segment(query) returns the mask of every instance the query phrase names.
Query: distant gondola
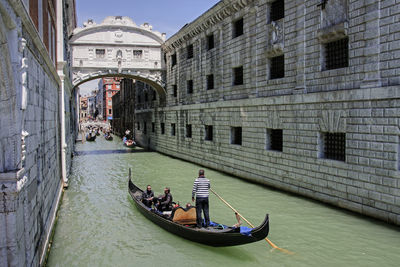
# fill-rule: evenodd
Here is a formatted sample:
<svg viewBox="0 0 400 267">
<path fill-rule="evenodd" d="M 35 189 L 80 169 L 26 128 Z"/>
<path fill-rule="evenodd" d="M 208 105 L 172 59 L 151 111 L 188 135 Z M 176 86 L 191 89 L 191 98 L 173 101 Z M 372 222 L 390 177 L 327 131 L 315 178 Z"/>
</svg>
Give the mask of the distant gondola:
<svg viewBox="0 0 400 267">
<path fill-rule="evenodd" d="M 110 135 L 105 135 L 105 139 L 108 141 L 112 141 L 113 139 L 114 138 Z"/>
<path fill-rule="evenodd" d="M 180 223 L 174 220 L 174 214 L 179 210 L 186 210 L 180 207 L 173 211 L 171 216 L 162 214 L 161 212 L 149 208 L 143 204 L 141 200 L 143 191 L 133 184 L 129 174 L 129 192 L 133 199 L 136 206 L 143 215 L 157 225 L 172 233 L 195 242 L 217 247 L 224 246 L 232 246 L 245 244 L 255 242 L 266 238 L 269 232 L 269 219 L 267 214 L 261 225 L 255 228 L 239 227 L 230 227 L 216 223 L 212 223 L 210 227 L 206 228 L 196 228 L 192 223 L 191 225 L 186 222 Z"/>
<path fill-rule="evenodd" d="M 89 141 L 95 141 L 96 137 L 96 135 L 91 135 L 93 136 L 87 135 L 86 136 L 86 140 Z"/>
<path fill-rule="evenodd" d="M 124 143 L 126 147 L 132 148 L 136 146 L 136 142 L 132 140 L 128 139 L 130 140 L 126 140 L 125 143 Z"/>
</svg>

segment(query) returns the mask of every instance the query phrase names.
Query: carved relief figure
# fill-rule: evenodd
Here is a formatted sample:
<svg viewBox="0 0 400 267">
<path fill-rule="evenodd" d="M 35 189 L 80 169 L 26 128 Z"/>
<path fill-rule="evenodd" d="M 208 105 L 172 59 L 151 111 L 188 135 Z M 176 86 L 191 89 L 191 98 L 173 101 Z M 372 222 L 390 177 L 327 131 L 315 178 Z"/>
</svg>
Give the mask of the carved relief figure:
<svg viewBox="0 0 400 267">
<path fill-rule="evenodd" d="M 283 42 L 282 41 L 282 30 L 280 26 L 279 26 L 277 22 L 273 21 L 271 23 L 271 43 L 272 45 Z"/>
</svg>

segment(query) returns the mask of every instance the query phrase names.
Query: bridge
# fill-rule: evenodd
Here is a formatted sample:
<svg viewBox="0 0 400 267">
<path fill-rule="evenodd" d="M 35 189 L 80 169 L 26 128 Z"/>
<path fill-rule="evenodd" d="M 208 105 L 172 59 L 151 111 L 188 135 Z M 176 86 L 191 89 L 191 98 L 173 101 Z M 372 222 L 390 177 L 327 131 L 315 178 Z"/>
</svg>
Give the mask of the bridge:
<svg viewBox="0 0 400 267">
<path fill-rule="evenodd" d="M 165 88 L 165 63 L 162 56 L 161 45 L 165 40 L 166 35 L 153 30 L 151 24 L 145 23 L 139 26 L 132 20 L 128 17 L 116 16 L 110 16 L 98 25 L 92 19 L 85 22 L 83 28 L 76 28 L 70 38 L 70 44 L 72 51 L 72 79 L 74 87 L 91 80 L 106 77 L 124 77 L 139 80 L 148 84 L 154 88 L 159 95 L 160 102 L 165 100 L 166 93 Z"/>
</svg>

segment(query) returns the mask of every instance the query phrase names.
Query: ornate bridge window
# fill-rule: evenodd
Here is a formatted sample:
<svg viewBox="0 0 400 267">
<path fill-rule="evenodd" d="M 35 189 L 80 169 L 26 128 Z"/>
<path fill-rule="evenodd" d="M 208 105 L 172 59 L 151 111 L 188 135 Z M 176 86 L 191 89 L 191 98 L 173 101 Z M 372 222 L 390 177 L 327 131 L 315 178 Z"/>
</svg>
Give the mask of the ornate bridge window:
<svg viewBox="0 0 400 267">
<path fill-rule="evenodd" d="M 96 56 L 96 58 L 104 58 L 105 56 L 105 49 L 97 49 L 95 50 Z"/>
<path fill-rule="evenodd" d="M 141 59 L 143 55 L 143 50 L 133 50 L 133 58 L 136 59 Z"/>
</svg>

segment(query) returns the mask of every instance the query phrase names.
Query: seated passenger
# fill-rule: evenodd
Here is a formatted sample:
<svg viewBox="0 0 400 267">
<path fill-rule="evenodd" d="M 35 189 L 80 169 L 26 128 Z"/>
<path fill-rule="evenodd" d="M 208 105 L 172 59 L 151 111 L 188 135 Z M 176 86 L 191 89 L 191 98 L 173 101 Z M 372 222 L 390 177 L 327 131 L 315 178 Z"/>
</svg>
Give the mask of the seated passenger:
<svg viewBox="0 0 400 267">
<path fill-rule="evenodd" d="M 150 185 L 147 185 L 147 190 L 142 193 L 142 203 L 148 207 L 151 208 L 153 202 L 154 194 L 152 190 Z"/>
<path fill-rule="evenodd" d="M 165 211 L 171 211 L 172 209 L 172 200 L 173 200 L 169 187 L 166 187 L 164 190 L 164 195 L 160 196 L 156 200 L 157 203 L 155 205 L 158 210 L 162 212 Z"/>
</svg>

